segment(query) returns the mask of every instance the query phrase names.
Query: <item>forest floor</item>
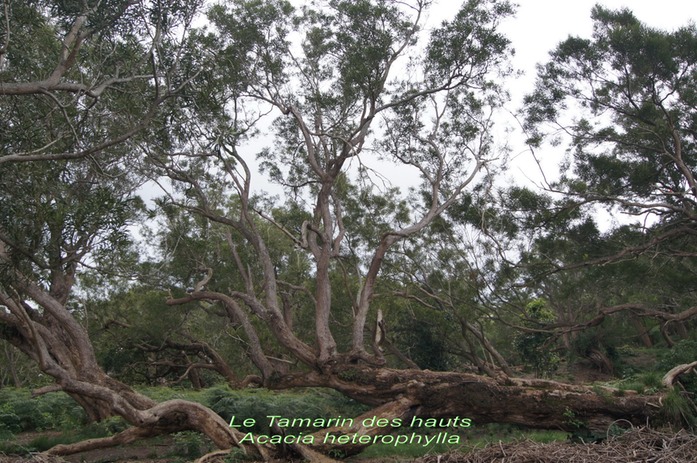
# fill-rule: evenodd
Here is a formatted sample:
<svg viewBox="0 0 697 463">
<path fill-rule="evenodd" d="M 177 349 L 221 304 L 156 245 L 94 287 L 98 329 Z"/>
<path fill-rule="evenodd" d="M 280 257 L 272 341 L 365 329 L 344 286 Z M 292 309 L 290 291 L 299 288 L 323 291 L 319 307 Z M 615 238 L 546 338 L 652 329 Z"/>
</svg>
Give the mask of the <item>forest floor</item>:
<svg viewBox="0 0 697 463">
<path fill-rule="evenodd" d="M 65 457 L 50 457 L 40 454 L 29 456 L 20 457 L 4 456 L 0 453 L 0 463 L 66 463 L 124 463 L 128 462 L 149 463 L 168 463 L 174 460 L 182 462 L 187 461 L 185 458 L 177 457 L 178 445 L 172 437 L 166 436 L 156 439 L 144 440 L 131 444 L 117 447 L 88 451 Z M 16 443 L 28 443 L 39 438 L 47 438 L 62 434 L 59 432 L 34 432 L 18 434 L 15 438 Z"/>
<path fill-rule="evenodd" d="M 644 428 L 635 428 L 621 435 L 601 443 L 589 444 L 565 442 L 541 443 L 526 441 L 503 443 L 493 443 L 484 448 L 465 453 L 456 452 L 436 455 L 430 455 L 414 459 L 385 458 L 360 460 L 364 463 L 410 462 L 417 463 L 491 463 L 578 463 L 597 462 L 612 463 L 645 462 L 688 463 L 697 461 L 697 437 L 685 431 L 673 432 L 660 431 Z M 74 462 L 105 463 L 109 462 L 118 463 L 136 462 L 141 463 L 164 463 L 192 461 L 181 457 L 165 456 L 160 457 L 158 453 L 171 451 L 174 447 L 173 441 L 168 449 L 167 443 L 159 444 L 161 448 L 155 446 L 142 444 L 115 449 L 109 449 L 92 452 L 87 452 L 65 459 L 36 455 L 29 457 L 0 457 L 0 463 L 57 463 Z"/>
<path fill-rule="evenodd" d="M 600 443 L 584 444 L 565 442 L 546 443 L 522 442 L 493 445 L 467 454 L 432 455 L 414 460 L 419 463 L 579 463 L 597 462 L 612 463 L 645 462 L 690 463 L 697 461 L 697 437 L 682 430 L 676 433 L 664 432 L 643 428 L 631 430 L 620 436 Z"/>
<path fill-rule="evenodd" d="M 488 463 L 494 461 L 498 463 L 569 463 L 602 461 L 607 463 L 659 461 L 669 463 L 697 462 L 697 436 L 684 432 L 670 432 L 645 429 L 633 429 L 620 436 L 598 444 L 581 444 L 563 441 L 564 435 L 555 437 L 543 443 L 531 440 L 531 436 L 509 438 L 504 438 L 502 430 L 487 431 L 483 429 L 471 433 L 467 438 L 475 440 L 480 437 L 489 442 L 483 449 L 484 443 L 475 446 L 471 440 L 463 448 L 467 452 L 437 453 L 432 448 L 431 453 L 423 457 L 393 456 L 375 456 L 364 454 L 343 461 L 349 463 Z M 183 463 L 193 461 L 200 455 L 213 449 L 196 436 L 181 435 L 177 436 L 164 436 L 123 446 L 85 452 L 62 458 L 33 454 L 26 456 L 6 456 L 0 452 L 0 463 L 125 463 L 129 462 L 148 463 Z M 559 380 L 585 384 L 609 381 L 613 379 L 613 375 L 602 371 L 588 362 L 581 361 L 571 365 L 562 365 Z M 29 447 L 39 447 L 29 444 L 39 439 L 49 440 L 60 437 L 59 430 L 16 434 L 13 443 Z M 655 356 L 639 351 L 629 358 L 628 365 L 640 371 L 655 363 Z M 228 461 L 238 461 L 228 457 Z"/>
</svg>

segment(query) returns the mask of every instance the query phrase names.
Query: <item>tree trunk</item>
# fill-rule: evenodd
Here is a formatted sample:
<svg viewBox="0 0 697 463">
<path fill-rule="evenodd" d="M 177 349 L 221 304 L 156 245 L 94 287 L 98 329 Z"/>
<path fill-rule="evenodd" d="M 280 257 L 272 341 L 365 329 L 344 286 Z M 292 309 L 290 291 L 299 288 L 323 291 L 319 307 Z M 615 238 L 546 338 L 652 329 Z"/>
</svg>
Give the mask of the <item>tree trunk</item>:
<svg viewBox="0 0 697 463">
<path fill-rule="evenodd" d="M 343 364 L 336 366 L 330 374 L 309 373 L 283 378 L 274 386 L 278 388 L 305 386 L 330 387 L 356 400 L 377 407 L 364 415 L 401 420 L 401 427 L 363 428 L 359 419 L 354 420 L 354 425 L 345 428 L 325 430 L 317 434 L 314 446 L 325 453 L 333 448 L 346 453 L 356 453 L 366 446 L 355 443 L 335 445 L 325 443 L 324 433 L 369 435 L 396 433 L 423 433 L 425 429 L 411 428 L 413 418 L 467 418 L 473 427 L 489 423 L 507 423 L 533 428 L 562 430 L 571 432 L 586 431 L 604 433 L 616 420 L 625 420 L 636 425 L 645 425 L 661 417 L 661 394 L 640 395 L 632 391 L 621 391 L 610 388 L 592 388 L 561 383 L 553 381 L 503 377 L 492 378 L 468 373 L 421 370 L 396 370 Z"/>
<path fill-rule="evenodd" d="M 653 344 L 646 327 L 644 321 L 634 314 L 631 315 L 631 320 L 637 332 L 638 336 L 644 347 L 649 348 L 653 347 Z"/>
<path fill-rule="evenodd" d="M 173 400 L 159 404 L 106 374 L 98 364 L 94 351 L 86 331 L 72 316 L 64 303 L 31 282 L 27 282 L 24 288 L 45 311 L 39 312 L 29 304 L 11 297 L 0 289 L 0 302 L 9 309 L 0 313 L 0 320 L 10 326 L 1 333 L 8 341 L 35 361 L 43 372 L 55 379 L 56 385 L 54 389 L 66 392 L 83 408 L 91 420 L 98 421 L 117 415 L 127 421 L 133 428 L 112 439 L 101 439 L 84 445 L 99 446 L 118 445 L 140 437 L 187 430 L 195 430 L 207 436 L 218 448 L 228 449 L 239 444 L 238 431 L 228 427 L 226 422 L 211 410 L 197 403 L 180 400 Z M 64 454 L 77 452 L 83 447 L 77 444 L 57 447 L 54 451 Z M 266 454 L 263 449 L 253 446 L 249 449 L 257 456 Z"/>
<path fill-rule="evenodd" d="M 218 448 L 228 449 L 238 445 L 239 440 L 242 436 L 238 431 L 228 426 L 226 422 L 211 410 L 199 404 L 182 400 L 171 400 L 156 405 L 139 413 L 140 426 L 130 428 L 118 434 L 106 438 L 92 439 L 72 444 L 60 444 L 49 449 L 47 453 L 55 455 L 68 455 L 94 449 L 126 444 L 142 438 L 150 437 L 185 430 L 196 430 L 208 436 Z M 262 447 L 254 446 L 256 456 L 268 458 L 268 451 Z"/>
<path fill-rule="evenodd" d="M 3 343 L 4 347 L 6 361 L 15 388 L 21 388 L 23 385 L 21 380 L 17 371 L 16 362 L 17 360 L 15 354 L 14 348 L 8 343 Z M 0 382 L 0 386 L 2 385 Z"/>
</svg>

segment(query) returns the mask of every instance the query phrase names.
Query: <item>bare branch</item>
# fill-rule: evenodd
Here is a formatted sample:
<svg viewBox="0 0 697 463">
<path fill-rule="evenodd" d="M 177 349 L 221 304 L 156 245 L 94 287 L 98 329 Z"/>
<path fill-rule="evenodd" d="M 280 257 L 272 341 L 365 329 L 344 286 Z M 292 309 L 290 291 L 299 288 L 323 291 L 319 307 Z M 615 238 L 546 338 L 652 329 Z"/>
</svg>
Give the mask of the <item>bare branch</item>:
<svg viewBox="0 0 697 463">
<path fill-rule="evenodd" d="M 678 365 L 667 372 L 664 376 L 662 380 L 662 384 L 667 388 L 671 390 L 674 389 L 674 384 L 678 377 L 684 374 L 696 371 L 693 369 L 697 368 L 697 361 L 687 364 Z"/>
</svg>

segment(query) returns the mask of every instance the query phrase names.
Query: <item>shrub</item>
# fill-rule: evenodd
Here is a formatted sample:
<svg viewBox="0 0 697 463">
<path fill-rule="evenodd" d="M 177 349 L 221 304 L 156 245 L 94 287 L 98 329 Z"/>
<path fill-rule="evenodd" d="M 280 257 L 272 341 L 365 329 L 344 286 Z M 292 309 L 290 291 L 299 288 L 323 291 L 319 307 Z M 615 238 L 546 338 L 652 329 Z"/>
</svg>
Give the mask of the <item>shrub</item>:
<svg viewBox="0 0 697 463">
<path fill-rule="evenodd" d="M 22 430 L 20 417 L 14 413 L 4 413 L 0 415 L 0 432 L 5 431 L 12 433 L 20 432 Z"/>
<path fill-rule="evenodd" d="M 326 418 L 342 416 L 347 417 L 353 417 L 365 411 L 366 407 L 334 391 L 319 389 L 311 389 L 301 392 L 280 392 L 263 389 L 231 390 L 226 387 L 215 387 L 206 391 L 207 398 L 203 403 L 229 422 L 233 415 L 240 419 L 251 418 L 256 419 L 256 426 L 250 429 L 249 432 L 262 433 L 269 433 L 267 416 L 274 415 L 290 418 Z"/>
<path fill-rule="evenodd" d="M 671 390 L 665 397 L 663 401 L 662 414 L 668 423 L 682 425 L 692 428 L 697 427 L 697 417 L 695 416 L 694 405 L 692 401 L 686 397 L 680 392 L 676 390 Z"/>
<path fill-rule="evenodd" d="M 51 429 L 75 429 L 81 427 L 86 421 L 86 416 L 83 410 L 67 394 L 60 392 L 55 392 L 32 398 L 30 391 L 26 389 L 15 389 L 5 388 L 0 390 L 0 428 L 4 427 L 13 432 L 41 431 Z"/>
<path fill-rule="evenodd" d="M 190 459 L 194 459 L 200 456 L 206 447 L 203 437 L 198 433 L 190 431 L 184 431 L 173 434 L 174 442 L 174 455 L 181 457 L 185 457 Z"/>
<path fill-rule="evenodd" d="M 559 354 L 555 352 L 551 343 L 552 334 L 540 332 L 526 332 L 517 334 L 514 340 L 514 344 L 521 356 L 523 363 L 532 368 L 537 376 L 549 376 L 556 371 L 561 360 Z M 524 323 L 531 328 L 538 328 L 555 320 L 555 315 L 547 306 L 546 301 L 538 299 L 527 304 L 526 309 L 526 313 L 528 320 Z"/>
</svg>

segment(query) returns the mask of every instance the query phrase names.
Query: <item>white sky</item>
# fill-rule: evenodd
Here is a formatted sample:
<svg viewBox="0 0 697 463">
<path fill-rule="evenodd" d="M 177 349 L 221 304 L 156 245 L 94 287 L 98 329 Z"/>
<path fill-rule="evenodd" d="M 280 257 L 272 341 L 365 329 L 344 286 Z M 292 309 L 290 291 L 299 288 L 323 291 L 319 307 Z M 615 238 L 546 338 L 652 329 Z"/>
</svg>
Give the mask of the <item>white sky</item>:
<svg viewBox="0 0 697 463">
<path fill-rule="evenodd" d="M 693 0 L 516 0 L 511 0 L 518 5 L 514 16 L 503 23 L 501 30 L 510 40 L 516 53 L 512 65 L 524 73 L 522 77 L 505 83 L 505 87 L 510 91 L 512 99 L 507 108 L 510 113 L 517 113 L 522 105 L 522 98 L 533 90 L 537 64 L 546 62 L 550 51 L 569 36 L 591 37 L 592 27 L 591 10 L 597 3 L 612 10 L 629 8 L 641 22 L 657 29 L 672 30 L 697 21 L 697 1 Z M 526 137 L 515 131 L 507 136 L 511 152 L 508 173 L 499 182 L 541 186 L 543 177 L 524 141 Z M 555 148 L 538 150 L 535 155 L 542 163 L 546 180 L 553 180 L 556 176 L 557 168 L 565 152 L 564 145 Z M 433 27 L 450 18 L 464 0 L 437 0 L 428 15 L 428 27 Z M 512 115 L 497 122 L 501 132 L 506 127 L 515 129 L 518 123 Z M 617 219 L 606 213 L 601 220 L 608 226 Z"/>
<path fill-rule="evenodd" d="M 651 27 L 667 30 L 673 30 L 697 20 L 697 2 L 692 0 L 519 0 L 516 16 L 504 23 L 502 30 L 511 41 L 516 51 L 514 62 L 515 67 L 525 72 L 525 77 L 515 84 L 514 93 L 520 88 L 524 94 L 532 90 L 536 64 L 546 61 L 548 54 L 559 43 L 569 36 L 591 37 L 592 30 L 591 10 L 596 3 L 611 9 L 629 8 L 639 20 Z M 435 16 L 443 13 L 445 8 L 451 8 L 457 1 L 440 0 Z"/>
<path fill-rule="evenodd" d="M 509 81 L 506 86 L 511 91 L 512 99 L 509 109 L 513 113 L 520 109 L 523 96 L 533 90 L 537 65 L 546 61 L 549 53 L 558 44 L 569 36 L 591 37 L 592 29 L 591 10 L 596 3 L 610 9 L 629 8 L 639 20 L 651 27 L 666 30 L 673 30 L 697 21 L 697 2 L 693 0 L 517 0 L 518 7 L 515 16 L 506 21 L 501 29 L 511 41 L 516 53 L 513 62 L 515 68 L 524 72 L 523 78 Z M 508 174 L 519 179 L 523 176 L 539 181 L 542 177 L 532 168 L 534 161 L 525 146 L 522 135 L 510 141 L 513 147 L 512 155 L 515 160 L 515 166 Z M 439 0 L 430 12 L 430 21 L 436 25 L 451 15 L 462 2 L 461 0 Z M 541 157 L 547 161 L 546 166 L 557 165 L 564 148 L 560 146 L 559 153 L 542 153 Z M 511 118 L 508 123 L 514 125 L 515 121 Z M 553 172 L 545 172 L 553 177 Z"/>
<path fill-rule="evenodd" d="M 514 68 L 525 73 L 521 78 L 508 80 L 504 85 L 511 93 L 511 101 L 506 109 L 511 113 L 518 112 L 522 104 L 522 98 L 533 90 L 537 65 L 546 61 L 550 51 L 569 36 L 591 37 L 592 31 L 591 9 L 598 4 L 610 9 L 629 8 L 639 20 L 652 27 L 671 31 L 692 22 L 697 22 L 697 1 L 691 0 L 517 0 L 516 14 L 503 23 L 501 30 L 510 40 L 516 53 L 512 63 Z M 527 183 L 526 178 L 538 184 L 542 178 L 524 142 L 525 137 L 521 134 L 512 133 L 509 139 L 512 161 L 507 180 Z M 464 0 L 437 0 L 429 11 L 426 28 L 436 27 L 444 20 L 450 19 Z M 554 177 L 554 173 L 564 151 L 563 145 L 554 152 L 537 152 L 538 157 L 545 163 L 545 173 L 549 179 Z M 499 122 L 499 130 L 516 127 L 518 123 L 512 116 Z M 402 182 L 409 185 L 408 179 L 401 175 Z"/>
<path fill-rule="evenodd" d="M 697 21 L 697 3 L 693 0 L 518 0 L 517 12 L 513 18 L 504 23 L 502 30 L 512 42 L 516 52 L 515 64 L 523 70 L 533 73 L 535 64 L 545 60 L 549 51 L 571 34 L 589 38 L 592 31 L 591 10 L 594 5 L 598 4 L 611 9 L 629 8 L 640 21 L 653 27 L 670 30 Z M 431 23 L 436 24 L 447 18 L 462 4 L 462 0 L 437 0 L 429 15 Z"/>
<path fill-rule="evenodd" d="M 518 0 L 518 7 L 516 15 L 505 23 L 502 30 L 511 41 L 516 53 L 513 63 L 514 67 L 524 72 L 524 76 L 508 85 L 512 98 L 510 111 L 516 111 L 520 108 L 523 96 L 533 90 L 537 64 L 546 62 L 550 51 L 559 43 L 570 36 L 591 37 L 592 31 L 591 9 L 598 4 L 610 9 L 629 8 L 642 23 L 652 27 L 664 30 L 674 30 L 687 24 L 697 22 L 697 2 L 692 0 Z M 542 184 L 542 175 L 539 171 L 532 156 L 525 145 L 523 136 L 513 134 L 511 142 L 512 148 L 512 161 L 507 180 L 525 183 L 531 182 L 538 185 Z M 565 150 L 564 146 L 540 150 L 535 154 L 542 163 L 547 179 L 553 179 Z M 618 218 L 603 212 L 599 217 L 601 227 L 607 227 Z M 440 0 L 437 14 L 443 14 L 447 4 L 448 9 L 454 7 L 454 1 Z M 511 116 L 510 123 L 516 123 Z"/>
<path fill-rule="evenodd" d="M 598 3 L 610 9 L 627 7 L 644 23 L 657 28 L 671 30 L 697 20 L 697 1 L 690 0 L 518 0 L 517 13 L 503 24 L 502 30 L 511 41 L 516 51 L 513 66 L 524 72 L 524 77 L 507 82 L 505 86 L 511 91 L 512 99 L 507 109 L 512 113 L 519 111 L 523 96 L 533 90 L 535 77 L 535 65 L 546 61 L 549 52 L 570 35 L 590 37 L 592 31 L 591 8 Z M 514 163 L 507 174 L 516 181 L 524 181 L 526 177 L 538 183 L 541 178 L 525 145 L 523 135 L 512 134 L 510 141 Z M 437 0 L 428 14 L 427 28 L 437 26 L 459 9 L 463 0 Z M 252 161 L 260 146 L 270 146 L 270 139 L 262 136 L 243 150 Z M 253 177 L 252 183 L 255 190 L 278 191 L 277 187 L 269 185 L 265 178 L 257 173 Z M 542 153 L 547 169 L 557 165 L 563 152 L 563 147 L 559 151 Z M 511 117 L 499 125 L 516 126 L 516 121 Z M 414 184 L 400 174 L 401 180 L 408 184 Z M 553 178 L 554 172 L 545 172 Z"/>
<path fill-rule="evenodd" d="M 548 51 L 571 34 L 589 38 L 592 31 L 591 10 L 596 3 L 611 9 L 629 8 L 639 20 L 648 25 L 657 28 L 671 30 L 687 24 L 690 20 L 697 21 L 697 2 L 692 0 L 562 0 L 520 0 L 516 16 L 505 25 L 504 31 L 511 40 L 516 50 L 518 66 L 533 70 L 535 63 L 545 60 Z M 441 0 L 440 11 L 449 2 Z"/>
</svg>

